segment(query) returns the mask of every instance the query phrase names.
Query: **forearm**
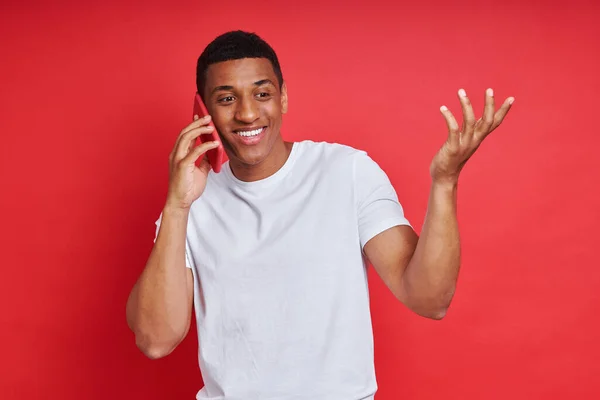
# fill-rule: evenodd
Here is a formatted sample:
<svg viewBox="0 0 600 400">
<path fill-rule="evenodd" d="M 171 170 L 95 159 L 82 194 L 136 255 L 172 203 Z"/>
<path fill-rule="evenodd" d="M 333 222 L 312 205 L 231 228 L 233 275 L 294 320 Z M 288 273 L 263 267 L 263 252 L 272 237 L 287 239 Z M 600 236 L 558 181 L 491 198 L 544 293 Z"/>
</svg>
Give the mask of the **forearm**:
<svg viewBox="0 0 600 400">
<path fill-rule="evenodd" d="M 175 211 L 164 208 L 161 223 L 157 238 L 144 270 L 132 291 L 127 303 L 127 320 L 130 327 L 135 334 L 138 347 L 146 353 L 156 351 L 162 352 L 177 345 L 187 331 L 191 312 L 187 280 L 187 269 L 185 265 L 185 246 L 188 212 L 180 210 Z"/>
<path fill-rule="evenodd" d="M 453 183 L 432 183 L 426 216 L 415 251 L 403 275 L 403 284 L 407 299 L 416 311 L 436 318 L 442 318 L 453 297 L 460 266 L 460 242 L 457 218 L 457 184 Z"/>
</svg>

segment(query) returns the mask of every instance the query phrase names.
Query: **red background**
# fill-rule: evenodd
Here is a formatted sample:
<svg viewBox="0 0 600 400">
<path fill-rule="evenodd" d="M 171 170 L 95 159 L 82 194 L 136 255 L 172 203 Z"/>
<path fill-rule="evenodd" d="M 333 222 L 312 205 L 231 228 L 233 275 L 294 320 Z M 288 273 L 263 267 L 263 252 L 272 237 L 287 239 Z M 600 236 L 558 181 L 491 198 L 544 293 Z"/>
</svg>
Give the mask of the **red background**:
<svg viewBox="0 0 600 400">
<path fill-rule="evenodd" d="M 136 348 L 125 321 L 125 303 L 131 287 L 143 267 L 153 243 L 154 225 L 166 195 L 168 154 L 180 129 L 189 122 L 194 91 L 195 61 L 205 45 L 218 34 L 231 29 L 254 30 L 278 51 L 290 94 L 290 112 L 284 119 L 284 137 L 289 140 L 313 139 L 339 142 L 366 149 L 387 171 L 415 228 L 420 231 L 428 197 L 430 160 L 447 135 L 439 107 L 444 104 L 461 117 L 456 91 L 464 86 L 480 116 L 485 88 L 494 87 L 498 101 L 513 95 L 517 99 L 505 123 L 488 138 L 462 174 L 459 195 L 459 212 L 464 258 L 457 294 L 445 320 L 433 321 L 417 317 L 396 301 L 375 274 L 370 274 L 380 400 L 415 399 L 594 399 L 600 397 L 598 261 L 599 184 L 597 100 L 600 89 L 600 8 L 592 2 L 412 2 L 402 5 L 379 1 L 338 3 L 323 1 L 286 2 L 281 0 L 258 2 L 47 2 L 2 3 L 0 15 L 1 142 L 0 149 L 2 236 L 0 291 L 0 397 L 4 399 L 192 399 L 202 385 L 197 363 L 197 340 L 192 333 L 170 357 L 150 362 Z"/>
</svg>

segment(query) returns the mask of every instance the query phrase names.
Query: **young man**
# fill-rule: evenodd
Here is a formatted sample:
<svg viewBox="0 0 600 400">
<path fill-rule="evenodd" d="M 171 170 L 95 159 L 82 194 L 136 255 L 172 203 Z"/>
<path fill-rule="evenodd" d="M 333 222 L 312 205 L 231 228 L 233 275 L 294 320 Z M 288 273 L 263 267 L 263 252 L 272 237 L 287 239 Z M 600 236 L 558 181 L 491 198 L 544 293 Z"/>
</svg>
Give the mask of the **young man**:
<svg viewBox="0 0 600 400">
<path fill-rule="evenodd" d="M 189 331 L 192 309 L 196 313 L 199 342 L 199 362 L 205 386 L 198 392 L 197 399 L 240 399 L 349 400 L 372 399 L 377 388 L 373 359 L 373 345 L 366 268 L 369 261 L 395 296 L 415 313 L 433 319 L 443 318 L 454 294 L 460 262 L 460 248 L 456 214 L 456 197 L 459 172 L 484 138 L 501 123 L 514 99 L 510 97 L 495 114 L 493 92 L 487 90 L 483 117 L 477 121 L 464 91 L 458 91 L 465 122 L 461 129 L 450 112 L 441 107 L 449 129 L 449 137 L 434 158 L 430 170 L 432 180 L 428 207 L 420 239 L 410 226 L 388 177 L 366 153 L 343 145 L 305 141 L 293 143 L 284 141 L 279 131 L 288 106 L 286 87 L 276 55 L 269 45 L 254 34 L 236 31 L 217 37 L 200 56 L 197 67 L 197 85 L 211 116 L 195 120 L 181 131 L 170 156 L 170 182 L 166 202 L 157 224 L 156 243 L 127 303 L 127 318 L 139 348 L 150 358 L 160 358 L 172 352 Z M 216 144 L 210 142 L 194 147 L 195 138 L 212 131 L 208 124 L 212 117 L 230 159 L 216 175 L 204 157 L 198 168 L 194 162 Z"/>
</svg>

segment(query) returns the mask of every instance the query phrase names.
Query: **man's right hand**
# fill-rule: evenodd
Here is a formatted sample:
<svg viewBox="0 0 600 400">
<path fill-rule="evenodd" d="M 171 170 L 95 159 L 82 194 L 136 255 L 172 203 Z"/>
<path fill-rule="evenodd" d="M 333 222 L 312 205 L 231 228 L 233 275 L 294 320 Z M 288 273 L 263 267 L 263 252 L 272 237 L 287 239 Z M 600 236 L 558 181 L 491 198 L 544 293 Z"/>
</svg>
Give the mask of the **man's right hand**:
<svg viewBox="0 0 600 400">
<path fill-rule="evenodd" d="M 179 135 L 169 158 L 169 187 L 167 196 L 166 207 L 173 209 L 181 209 L 185 210 L 189 209 L 192 203 L 201 196 L 205 188 L 208 174 L 211 168 L 207 157 L 205 156 L 199 166 L 195 166 L 198 158 L 211 149 L 215 148 L 220 144 L 216 141 L 206 142 L 194 147 L 197 138 L 203 134 L 211 134 L 214 128 L 208 125 L 211 117 L 207 116 L 199 119 L 194 115 L 194 121 L 183 129 Z"/>
</svg>

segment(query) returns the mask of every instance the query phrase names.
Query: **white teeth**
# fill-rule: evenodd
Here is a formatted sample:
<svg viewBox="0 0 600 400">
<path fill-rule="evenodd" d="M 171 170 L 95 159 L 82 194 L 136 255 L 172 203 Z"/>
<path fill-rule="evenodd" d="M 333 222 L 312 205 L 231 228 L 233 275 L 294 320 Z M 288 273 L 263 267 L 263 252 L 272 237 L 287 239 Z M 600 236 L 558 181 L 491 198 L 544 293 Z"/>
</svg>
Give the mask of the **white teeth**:
<svg viewBox="0 0 600 400">
<path fill-rule="evenodd" d="M 261 128 L 258 129 L 250 131 L 243 131 L 237 132 L 238 135 L 246 137 L 255 136 L 261 133 L 263 129 Z"/>
</svg>

